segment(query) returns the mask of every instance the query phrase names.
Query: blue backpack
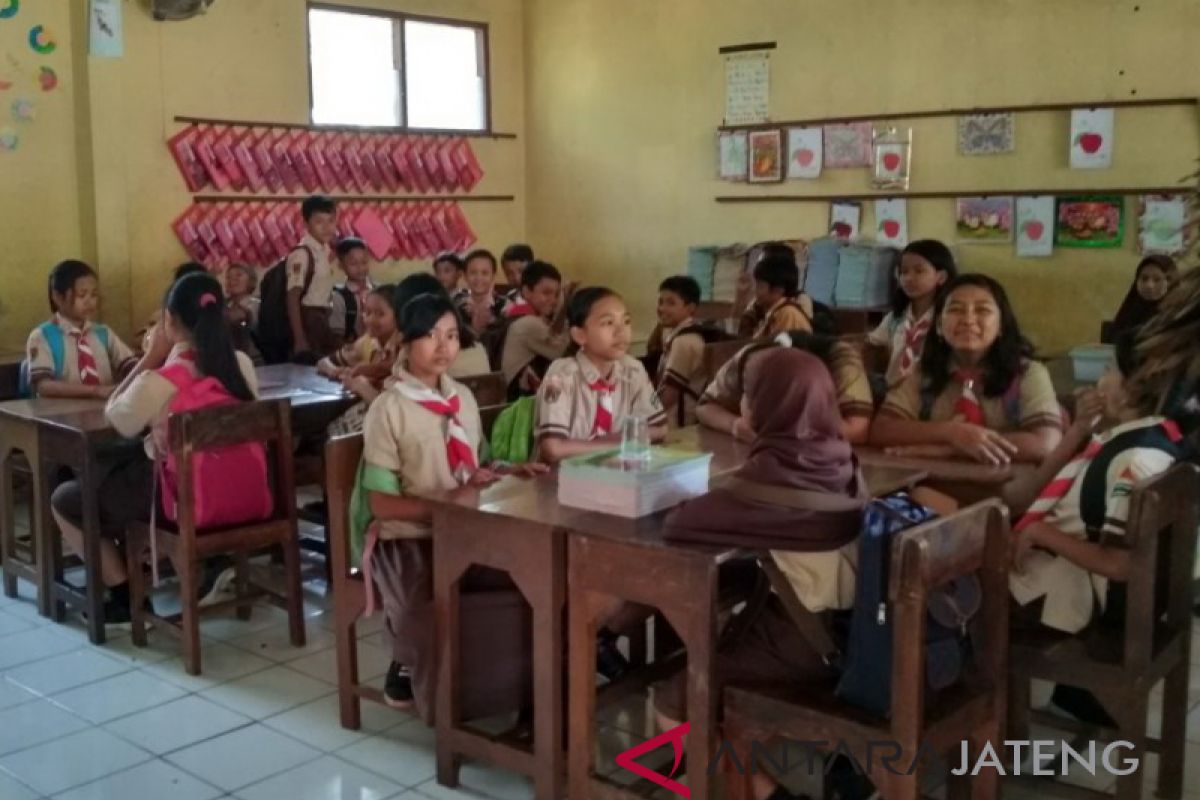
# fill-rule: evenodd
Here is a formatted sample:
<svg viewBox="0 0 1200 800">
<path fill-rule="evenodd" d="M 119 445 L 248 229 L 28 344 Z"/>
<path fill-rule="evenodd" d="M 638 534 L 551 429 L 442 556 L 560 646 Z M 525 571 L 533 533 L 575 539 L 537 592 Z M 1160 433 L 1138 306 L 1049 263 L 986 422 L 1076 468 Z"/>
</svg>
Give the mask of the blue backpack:
<svg viewBox="0 0 1200 800">
<path fill-rule="evenodd" d="M 842 700 L 882 718 L 890 717 L 893 644 L 893 622 L 888 593 L 892 547 L 896 536 L 935 517 L 935 512 L 916 503 L 904 492 L 869 502 L 864 513 L 864 524 L 859 540 L 856 591 L 836 694 Z M 929 595 L 929 616 L 926 623 L 926 682 L 934 690 L 946 688 L 958 681 L 969 652 L 967 624 L 979 609 L 982 598 L 981 587 L 975 576 L 956 580 Z"/>
<path fill-rule="evenodd" d="M 53 321 L 48 321 L 41 324 L 38 329 L 49 348 L 52 356 L 55 378 L 61 378 L 64 372 L 65 354 L 64 338 L 61 328 Z M 27 358 L 21 365 L 18 389 L 21 397 L 32 397 L 32 387 L 29 374 L 30 370 Z M 103 324 L 93 323 L 91 328 L 95 333 L 103 348 L 107 351 L 109 340 L 109 329 Z"/>
</svg>

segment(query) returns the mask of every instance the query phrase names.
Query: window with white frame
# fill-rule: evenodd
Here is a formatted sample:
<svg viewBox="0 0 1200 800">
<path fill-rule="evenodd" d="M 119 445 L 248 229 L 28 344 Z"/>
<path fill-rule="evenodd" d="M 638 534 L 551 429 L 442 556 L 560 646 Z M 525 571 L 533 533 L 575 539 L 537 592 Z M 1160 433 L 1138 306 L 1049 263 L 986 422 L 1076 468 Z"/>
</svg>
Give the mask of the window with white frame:
<svg viewBox="0 0 1200 800">
<path fill-rule="evenodd" d="M 488 131 L 489 125 L 487 25 L 480 23 L 455 21 L 310 4 L 308 11 L 311 121 L 318 125 L 384 126 L 434 130 Z"/>
</svg>

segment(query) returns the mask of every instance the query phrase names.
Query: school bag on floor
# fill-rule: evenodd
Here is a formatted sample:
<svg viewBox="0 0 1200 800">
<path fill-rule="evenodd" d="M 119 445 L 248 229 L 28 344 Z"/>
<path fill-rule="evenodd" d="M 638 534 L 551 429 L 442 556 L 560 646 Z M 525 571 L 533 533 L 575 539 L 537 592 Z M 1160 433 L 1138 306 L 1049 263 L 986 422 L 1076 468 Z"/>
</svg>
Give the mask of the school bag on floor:
<svg viewBox="0 0 1200 800">
<path fill-rule="evenodd" d="M 269 518 L 273 511 L 273 499 L 269 484 L 266 449 L 262 442 L 245 442 L 230 446 L 197 452 L 192 459 L 192 471 L 195 527 L 199 530 L 252 522 Z M 239 403 L 214 376 L 197 378 L 186 364 L 175 363 L 157 371 L 178 389 L 167 407 L 170 415 Z M 165 458 L 156 459 L 157 486 L 161 495 L 163 512 L 170 521 L 178 521 L 178 467 L 173 452 L 167 451 Z"/>
<path fill-rule="evenodd" d="M 293 345 L 291 325 L 288 314 L 287 301 L 288 290 L 287 261 L 286 257 L 266 270 L 260 282 L 260 305 L 257 324 L 254 334 L 257 346 L 266 364 L 286 363 L 291 358 Z M 306 246 L 302 245 L 290 251 L 303 250 L 308 260 L 302 295 L 308 291 L 314 277 L 315 263 L 312 251 Z"/>
<path fill-rule="evenodd" d="M 916 503 L 904 492 L 869 502 L 864 513 L 864 525 L 859 539 L 855 604 L 850 616 L 849 630 L 841 662 L 841 675 L 835 694 L 844 701 L 882 718 L 890 717 L 893 644 L 893 611 L 888 592 L 893 542 L 899 534 L 936 516 L 931 510 Z M 948 688 L 959 680 L 969 654 L 968 622 L 978 613 L 982 600 L 982 589 L 977 577 L 973 575 L 957 579 L 930 593 L 925 639 L 926 657 L 926 683 L 933 690 Z"/>
<path fill-rule="evenodd" d="M 62 330 L 54 321 L 46 321 L 39 326 L 39 330 L 51 353 L 55 378 L 60 380 L 64 373 L 65 353 L 64 338 Z M 30 397 L 33 393 L 33 389 L 30 379 L 30 367 L 27 359 L 22 361 L 19 376 L 18 390 L 21 397 Z M 110 334 L 108 327 L 99 323 L 91 323 L 91 328 L 107 354 Z"/>
</svg>

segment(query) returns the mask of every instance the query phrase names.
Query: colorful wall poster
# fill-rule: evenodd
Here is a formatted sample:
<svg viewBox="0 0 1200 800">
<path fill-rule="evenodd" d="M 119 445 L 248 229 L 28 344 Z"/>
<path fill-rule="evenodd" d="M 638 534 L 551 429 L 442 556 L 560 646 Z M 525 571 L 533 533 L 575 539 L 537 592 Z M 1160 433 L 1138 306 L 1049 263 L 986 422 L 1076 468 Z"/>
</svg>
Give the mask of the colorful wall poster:
<svg viewBox="0 0 1200 800">
<path fill-rule="evenodd" d="M 748 171 L 748 138 L 746 132 L 722 132 L 719 137 L 719 177 L 724 180 L 733 181 L 746 181 Z"/>
<path fill-rule="evenodd" d="M 1072 169 L 1103 169 L 1111 167 L 1114 130 L 1114 111 L 1111 107 L 1098 109 L 1073 109 L 1071 119 L 1069 162 Z"/>
<path fill-rule="evenodd" d="M 792 179 L 814 179 L 820 176 L 823 164 L 823 139 L 821 127 L 802 127 L 788 129 L 788 149 L 787 178 Z"/>
<path fill-rule="evenodd" d="M 1123 241 L 1124 223 L 1124 199 L 1119 196 L 1075 196 L 1077 197 L 1058 197 L 1056 215 L 1055 244 L 1064 247 L 1119 247 Z"/>
<path fill-rule="evenodd" d="M 824 167 L 829 168 L 849 168 L 870 166 L 872 150 L 872 124 L 867 122 L 844 124 L 833 124 L 824 126 Z"/>
<path fill-rule="evenodd" d="M 1178 255 L 1186 250 L 1188 244 L 1186 232 L 1187 212 L 1187 203 L 1184 195 L 1144 195 L 1139 197 L 1139 230 L 1138 237 L 1139 251 L 1143 254 L 1155 254 Z"/>
<path fill-rule="evenodd" d="M 1015 114 L 1009 113 L 965 115 L 957 117 L 958 133 L 958 150 L 961 155 L 988 155 L 1010 153 L 1015 149 Z"/>
<path fill-rule="evenodd" d="M 1016 256 L 1021 257 L 1047 257 L 1052 255 L 1053 249 L 1055 210 L 1055 200 L 1053 196 L 1025 196 L 1017 197 L 1015 203 L 1016 229 Z"/>
<path fill-rule="evenodd" d="M 748 179 L 750 183 L 761 183 L 778 182 L 783 180 L 782 146 L 782 135 L 780 129 L 761 131 L 754 131 L 749 134 L 749 149 L 750 159 Z"/>
<path fill-rule="evenodd" d="M 1000 197 L 965 197 L 956 199 L 956 228 L 958 240 L 963 242 L 987 244 L 999 244 L 1011 242 L 1013 237 L 1013 216 L 1014 202 L 1011 196 Z"/>
</svg>

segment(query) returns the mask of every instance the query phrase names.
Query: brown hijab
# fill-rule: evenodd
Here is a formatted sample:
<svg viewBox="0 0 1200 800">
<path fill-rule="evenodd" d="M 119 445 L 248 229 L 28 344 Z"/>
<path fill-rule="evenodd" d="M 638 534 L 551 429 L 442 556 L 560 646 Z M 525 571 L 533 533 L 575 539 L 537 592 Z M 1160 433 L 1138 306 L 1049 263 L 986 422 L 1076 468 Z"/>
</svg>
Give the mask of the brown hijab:
<svg viewBox="0 0 1200 800">
<path fill-rule="evenodd" d="M 811 552 L 836 549 L 857 537 L 867 496 L 852 448 L 843 438 L 834 382 L 825 365 L 813 354 L 791 348 L 776 348 L 757 354 L 748 366 L 744 393 L 756 438 L 746 464 L 726 480 L 717 480 L 713 491 L 676 509 L 667 519 L 664 535 L 669 539 L 766 549 L 779 549 Z"/>
</svg>

